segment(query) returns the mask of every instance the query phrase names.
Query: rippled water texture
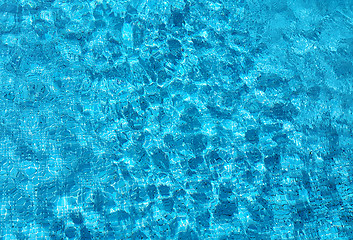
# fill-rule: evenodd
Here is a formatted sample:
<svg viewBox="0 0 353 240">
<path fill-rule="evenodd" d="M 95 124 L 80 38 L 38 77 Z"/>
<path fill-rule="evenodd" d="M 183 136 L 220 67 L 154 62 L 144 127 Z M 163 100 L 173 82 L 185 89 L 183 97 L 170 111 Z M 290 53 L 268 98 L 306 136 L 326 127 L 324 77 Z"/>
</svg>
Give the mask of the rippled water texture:
<svg viewBox="0 0 353 240">
<path fill-rule="evenodd" d="M 272 240 L 297 239 L 353 239 L 353 129 L 353 2 L 349 0 L 334 1 L 314 0 L 113 0 L 0 0 L 0 239 L 162 239 L 222 239 L 268 239 Z"/>
</svg>

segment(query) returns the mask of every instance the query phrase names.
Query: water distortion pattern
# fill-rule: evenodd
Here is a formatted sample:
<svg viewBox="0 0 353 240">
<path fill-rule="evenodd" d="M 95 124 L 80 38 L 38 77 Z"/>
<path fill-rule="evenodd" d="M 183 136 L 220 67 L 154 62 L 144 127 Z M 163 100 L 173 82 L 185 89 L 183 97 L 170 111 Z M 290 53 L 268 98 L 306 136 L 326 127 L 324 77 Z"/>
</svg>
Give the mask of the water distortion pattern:
<svg viewBox="0 0 353 240">
<path fill-rule="evenodd" d="M 21 239 L 214 239 L 227 240 L 268 239 L 272 240 L 297 239 L 353 239 L 353 129 L 353 2 L 349 0 L 334 1 L 314 0 L 103 0 L 0 0 L 0 240 Z"/>
</svg>

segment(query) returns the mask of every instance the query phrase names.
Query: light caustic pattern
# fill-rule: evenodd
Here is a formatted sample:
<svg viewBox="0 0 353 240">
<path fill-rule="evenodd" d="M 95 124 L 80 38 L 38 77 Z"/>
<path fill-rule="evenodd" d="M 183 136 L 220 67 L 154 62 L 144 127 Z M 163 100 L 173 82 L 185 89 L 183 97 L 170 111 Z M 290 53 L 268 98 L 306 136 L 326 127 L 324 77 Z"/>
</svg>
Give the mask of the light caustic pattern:
<svg viewBox="0 0 353 240">
<path fill-rule="evenodd" d="M 353 9 L 351 1 L 220 0 L 132 1 L 0 0 L 0 239 L 311 239 L 353 239 L 352 138 Z"/>
</svg>

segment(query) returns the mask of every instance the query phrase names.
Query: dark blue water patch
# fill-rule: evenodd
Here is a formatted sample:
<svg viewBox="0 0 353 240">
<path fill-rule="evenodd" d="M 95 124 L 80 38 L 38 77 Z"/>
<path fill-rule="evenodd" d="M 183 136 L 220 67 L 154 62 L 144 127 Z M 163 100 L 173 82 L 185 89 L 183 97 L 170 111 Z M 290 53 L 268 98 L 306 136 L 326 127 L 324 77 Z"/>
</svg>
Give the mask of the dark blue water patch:
<svg viewBox="0 0 353 240">
<path fill-rule="evenodd" d="M 36 209 L 36 214 L 38 219 L 40 219 L 43 224 L 47 224 L 46 221 L 47 220 L 52 219 L 54 217 L 54 213 L 52 208 L 48 206 L 45 206 L 44 203 L 42 203 L 43 205 L 40 207 Z"/>
<path fill-rule="evenodd" d="M 72 219 L 73 223 L 77 224 L 79 225 L 83 223 L 84 219 L 82 215 L 82 213 L 78 212 L 74 212 L 70 213 L 70 218 Z"/>
<path fill-rule="evenodd" d="M 169 158 L 166 153 L 161 150 L 162 149 L 157 149 L 153 154 L 151 157 L 154 165 L 155 165 L 155 167 L 163 171 L 169 171 L 170 167 L 170 163 Z"/>
<path fill-rule="evenodd" d="M 193 135 L 187 139 L 187 142 L 194 154 L 198 155 L 202 154 L 205 149 L 206 149 L 207 145 L 207 136 L 206 136 L 202 134 L 196 134 L 194 135 Z"/>
<path fill-rule="evenodd" d="M 131 199 L 137 202 L 143 202 L 145 197 L 146 197 L 146 193 L 143 188 L 142 190 L 140 187 L 135 187 L 137 188 L 132 189 L 131 194 Z"/>
<path fill-rule="evenodd" d="M 280 168 L 280 155 L 276 154 L 274 154 L 272 155 L 267 157 L 266 156 L 264 160 L 265 166 L 268 170 L 272 172 L 274 171 L 278 171 Z"/>
<path fill-rule="evenodd" d="M 22 9 L 22 7 L 17 5 L 18 4 L 7 3 L 3 3 L 0 7 L 0 12 L 6 13 L 10 13 L 15 14 L 21 11 Z"/>
<path fill-rule="evenodd" d="M 274 141 L 278 144 L 280 145 L 284 145 L 289 142 L 289 140 L 287 134 L 283 133 L 281 134 L 277 134 L 271 139 Z"/>
<path fill-rule="evenodd" d="M 182 26 L 184 22 L 184 15 L 185 13 L 183 12 L 178 10 L 174 10 L 175 11 L 172 11 L 171 19 L 171 23 L 175 26 L 178 27 L 182 27 Z"/>
<path fill-rule="evenodd" d="M 301 220 L 301 221 L 305 222 L 309 221 L 314 217 L 314 213 L 312 209 L 308 204 L 309 203 L 301 202 L 300 202 L 295 205 L 295 208 L 299 217 Z"/>
<path fill-rule="evenodd" d="M 173 210 L 175 202 L 174 202 L 173 198 L 169 197 L 171 198 L 167 198 L 163 199 L 162 200 L 163 207 L 165 211 L 171 213 Z"/>
<path fill-rule="evenodd" d="M 21 230 L 17 231 L 19 232 L 15 232 L 15 234 L 13 235 L 15 235 L 17 239 L 22 239 L 20 240 L 25 239 L 26 239 L 26 237 L 25 233 Z"/>
<path fill-rule="evenodd" d="M 247 235 L 245 234 L 240 233 L 236 233 L 232 232 L 225 236 L 223 236 L 219 239 L 224 240 L 245 240 L 249 239 Z"/>
<path fill-rule="evenodd" d="M 60 232 L 64 230 L 65 226 L 65 224 L 63 220 L 61 219 L 56 219 L 54 218 L 51 223 L 50 225 L 50 229 L 54 232 L 60 233 Z"/>
<path fill-rule="evenodd" d="M 34 151 L 31 148 L 31 147 L 24 143 L 23 143 L 19 145 L 18 146 L 16 150 L 17 154 L 24 160 L 22 161 L 28 160 L 26 161 L 31 161 L 35 159 L 34 155 L 35 155 Z"/>
<path fill-rule="evenodd" d="M 190 228 L 185 232 L 179 232 L 178 236 L 178 240 L 186 239 L 189 240 L 198 240 L 199 238 L 197 234 L 198 233 L 196 233 L 191 229 Z"/>
<path fill-rule="evenodd" d="M 263 157 L 260 151 L 255 147 L 251 148 L 246 152 L 246 154 L 250 162 L 251 163 L 256 163 L 262 161 Z"/>
<path fill-rule="evenodd" d="M 283 87 L 286 83 L 287 85 L 287 80 L 280 77 L 280 76 L 273 74 L 260 74 L 262 75 L 258 78 L 257 85 L 258 88 L 264 91 L 266 91 L 267 88 L 274 88 Z"/>
<path fill-rule="evenodd" d="M 129 220 L 131 217 L 129 213 L 123 210 L 118 210 L 115 212 L 113 212 L 108 215 L 108 219 L 113 222 L 119 222 L 127 220 Z"/>
<path fill-rule="evenodd" d="M 92 239 L 92 235 L 88 228 L 84 226 L 84 228 L 83 226 L 80 230 L 80 239 L 84 240 L 88 240 Z"/>
<path fill-rule="evenodd" d="M 146 188 L 147 193 L 150 199 L 154 199 L 157 195 L 158 194 L 157 189 L 158 188 L 154 185 L 148 185 Z"/>
<path fill-rule="evenodd" d="M 188 160 L 188 164 L 191 169 L 197 169 L 199 165 L 203 163 L 204 160 L 202 156 L 197 156 Z"/>
<path fill-rule="evenodd" d="M 259 142 L 259 137 L 258 130 L 256 129 L 250 129 L 245 132 L 245 137 L 248 142 L 255 144 Z"/>
<path fill-rule="evenodd" d="M 191 194 L 192 199 L 197 203 L 199 204 L 203 204 L 207 202 L 209 198 L 207 196 L 205 193 L 195 193 Z"/>
<path fill-rule="evenodd" d="M 120 163 L 119 166 L 120 171 L 123 178 L 128 181 L 132 179 L 132 176 L 128 170 L 126 165 L 122 163 Z"/>
<path fill-rule="evenodd" d="M 76 229 L 75 227 L 71 226 L 65 229 L 65 236 L 69 238 L 70 239 L 75 238 L 77 234 Z"/>
<path fill-rule="evenodd" d="M 148 239 L 148 238 L 145 233 L 144 233 L 140 230 L 135 232 L 134 232 L 131 237 L 131 239 L 136 240 Z"/>
<path fill-rule="evenodd" d="M 217 204 L 213 213 L 213 216 L 219 221 L 231 221 L 235 213 L 236 215 L 238 211 L 238 203 L 234 201 L 221 201 L 221 202 Z"/>
<path fill-rule="evenodd" d="M 321 91 L 321 90 L 320 86 L 316 85 L 317 86 L 314 86 L 308 89 L 308 93 L 307 91 L 308 96 L 315 100 L 317 100 L 319 98 Z"/>
<path fill-rule="evenodd" d="M 222 119 L 231 119 L 232 117 L 232 111 L 226 110 L 221 109 L 221 108 L 209 105 L 208 107 L 207 105 L 208 110 L 209 110 L 211 115 L 215 118 Z"/>
<path fill-rule="evenodd" d="M 169 196 L 170 191 L 170 187 L 165 185 L 160 185 L 158 188 L 160 195 L 164 197 L 167 196 Z"/>
<path fill-rule="evenodd" d="M 232 196 L 233 192 L 231 187 L 225 185 L 221 185 L 219 189 L 219 199 L 224 201 L 228 200 L 228 198 Z"/>
<path fill-rule="evenodd" d="M 344 77 L 351 76 L 353 72 L 352 73 L 353 66 L 352 62 L 348 60 L 338 59 L 333 66 L 334 70 L 338 77 Z"/>
<path fill-rule="evenodd" d="M 177 198 L 180 197 L 182 197 L 186 195 L 186 191 L 183 189 L 178 189 L 173 192 L 173 196 Z"/>
<path fill-rule="evenodd" d="M 206 211 L 206 212 L 199 215 L 195 218 L 197 225 L 198 223 L 201 227 L 208 228 L 210 225 L 210 221 L 211 215 L 209 211 Z"/>
<path fill-rule="evenodd" d="M 172 149 L 178 146 L 178 141 L 176 140 L 175 139 L 173 135 L 171 134 L 166 134 L 163 139 L 165 144 L 168 148 Z"/>
<path fill-rule="evenodd" d="M 183 132 L 193 132 L 197 131 L 201 128 L 201 124 L 199 120 L 196 117 L 188 115 L 182 115 L 180 118 L 181 122 L 180 126 L 180 130 Z"/>
<path fill-rule="evenodd" d="M 94 194 L 93 197 L 93 202 L 94 210 L 98 212 L 102 211 L 103 209 L 104 203 L 105 205 L 105 199 L 106 201 L 104 194 L 100 192 L 102 191 L 97 190 Z"/>
<path fill-rule="evenodd" d="M 207 42 L 204 38 L 200 37 L 196 37 L 192 39 L 193 47 L 197 50 L 199 51 L 202 50 L 206 49 L 211 47 L 210 43 Z"/>
<path fill-rule="evenodd" d="M 308 173 L 306 171 L 302 170 L 302 183 L 305 189 L 308 189 L 306 190 L 311 191 L 311 186 L 310 177 Z"/>
<path fill-rule="evenodd" d="M 270 108 L 268 112 L 266 112 L 266 115 L 275 119 L 284 120 L 290 120 L 298 115 L 298 111 L 292 103 L 286 103 L 288 104 L 281 103 L 277 103 L 272 107 Z"/>
</svg>

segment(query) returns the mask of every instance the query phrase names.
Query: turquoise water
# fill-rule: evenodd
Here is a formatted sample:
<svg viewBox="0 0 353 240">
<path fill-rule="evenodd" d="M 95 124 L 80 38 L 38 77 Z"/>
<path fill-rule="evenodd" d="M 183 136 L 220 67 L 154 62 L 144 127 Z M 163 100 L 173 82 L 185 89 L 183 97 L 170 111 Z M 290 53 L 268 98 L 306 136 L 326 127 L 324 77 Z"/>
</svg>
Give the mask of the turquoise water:
<svg viewBox="0 0 353 240">
<path fill-rule="evenodd" d="M 353 239 L 353 170 L 352 159 L 353 131 L 353 5 L 353 1 L 215 0 L 176 1 L 146 0 L 87 1 L 69 0 L 0 0 L 0 239 L 258 239 Z"/>
</svg>

